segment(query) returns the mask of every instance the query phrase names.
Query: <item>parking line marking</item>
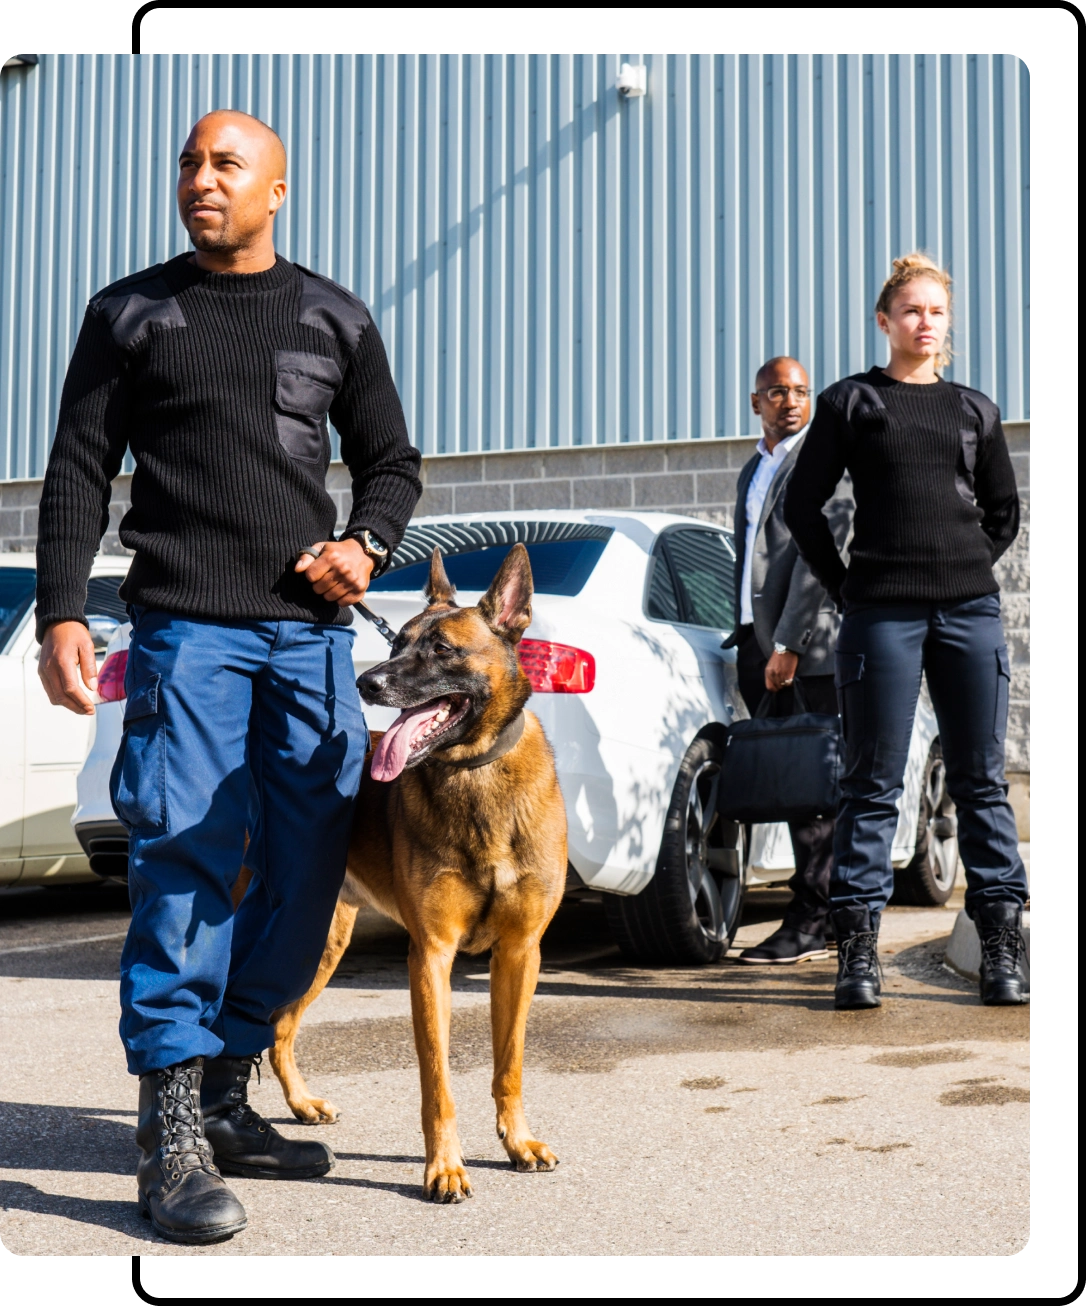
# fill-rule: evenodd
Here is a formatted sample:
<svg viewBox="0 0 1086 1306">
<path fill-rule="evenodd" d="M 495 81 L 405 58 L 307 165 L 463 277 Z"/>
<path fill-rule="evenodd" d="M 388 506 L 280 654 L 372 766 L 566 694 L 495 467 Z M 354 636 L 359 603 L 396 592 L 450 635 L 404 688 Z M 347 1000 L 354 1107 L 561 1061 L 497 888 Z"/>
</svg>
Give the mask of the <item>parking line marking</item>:
<svg viewBox="0 0 1086 1306">
<path fill-rule="evenodd" d="M 102 941 L 122 939 L 127 936 L 127 931 L 117 933 L 113 933 L 51 943 L 32 945 L 26 945 L 12 948 L 0 949 L 0 956 L 64 948 Z"/>
</svg>

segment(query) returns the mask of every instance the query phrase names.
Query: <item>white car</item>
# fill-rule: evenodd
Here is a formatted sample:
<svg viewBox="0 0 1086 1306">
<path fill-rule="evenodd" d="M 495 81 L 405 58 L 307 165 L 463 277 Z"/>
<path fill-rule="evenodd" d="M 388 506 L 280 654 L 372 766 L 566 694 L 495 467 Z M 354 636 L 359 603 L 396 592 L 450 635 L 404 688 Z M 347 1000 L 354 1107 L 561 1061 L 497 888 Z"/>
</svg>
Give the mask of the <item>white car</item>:
<svg viewBox="0 0 1086 1306">
<path fill-rule="evenodd" d="M 95 720 L 50 704 L 38 675 L 39 647 L 34 637 L 35 556 L 27 553 L 1 553 L 0 558 L 0 887 L 95 881 L 86 856 L 72 828 L 71 819 L 76 802 L 76 780 L 95 735 Z M 99 661 L 104 658 L 108 641 L 126 619 L 125 606 L 116 592 L 129 567 L 129 558 L 99 556 L 93 564 L 85 610 Z"/>
<path fill-rule="evenodd" d="M 737 690 L 734 651 L 720 648 L 734 621 L 731 533 L 701 520 L 659 513 L 547 511 L 418 518 L 412 522 L 388 572 L 370 587 L 367 604 L 395 629 L 422 609 L 430 552 L 437 545 L 463 605 L 478 601 L 512 542 L 527 544 L 535 586 L 532 623 L 521 646 L 521 659 L 535 689 L 528 707 L 537 714 L 554 748 L 568 819 L 571 892 L 601 892 L 616 940 L 631 959 L 697 963 L 721 957 L 737 927 L 745 887 L 788 879 L 794 870 L 788 827 L 776 824 L 747 830 L 719 819 L 714 797 L 728 724 L 748 715 Z M 925 695 L 918 709 L 893 853 L 899 897 L 933 905 L 949 898 L 957 867 L 956 823 L 946 792 L 933 712 Z M 123 874 L 124 832 L 109 807 L 108 778 L 120 737 L 122 703 L 100 707 L 97 740 L 80 779 L 76 827 L 96 869 Z M 359 672 L 387 658 L 388 646 L 374 627 L 356 615 L 355 665 Z M 126 656 L 127 626 L 117 634 L 103 675 L 107 682 Z M 365 707 L 370 729 L 385 729 L 397 715 L 395 708 Z"/>
</svg>

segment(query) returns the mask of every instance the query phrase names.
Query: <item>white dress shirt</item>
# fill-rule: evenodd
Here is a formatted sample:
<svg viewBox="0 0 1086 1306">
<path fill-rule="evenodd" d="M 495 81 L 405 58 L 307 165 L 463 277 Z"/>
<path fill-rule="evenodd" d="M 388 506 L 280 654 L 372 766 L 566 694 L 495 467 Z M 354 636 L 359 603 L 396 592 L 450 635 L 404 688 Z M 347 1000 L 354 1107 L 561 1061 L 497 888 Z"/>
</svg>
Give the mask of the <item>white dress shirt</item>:
<svg viewBox="0 0 1086 1306">
<path fill-rule="evenodd" d="M 794 435 L 778 442 L 770 453 L 763 437 L 755 448 L 762 458 L 750 482 L 745 503 L 746 526 L 744 560 L 740 599 L 740 624 L 748 625 L 753 623 L 752 590 L 752 566 L 757 530 L 765 500 L 774 478 L 780 469 L 786 456 L 809 428 L 805 427 Z"/>
</svg>

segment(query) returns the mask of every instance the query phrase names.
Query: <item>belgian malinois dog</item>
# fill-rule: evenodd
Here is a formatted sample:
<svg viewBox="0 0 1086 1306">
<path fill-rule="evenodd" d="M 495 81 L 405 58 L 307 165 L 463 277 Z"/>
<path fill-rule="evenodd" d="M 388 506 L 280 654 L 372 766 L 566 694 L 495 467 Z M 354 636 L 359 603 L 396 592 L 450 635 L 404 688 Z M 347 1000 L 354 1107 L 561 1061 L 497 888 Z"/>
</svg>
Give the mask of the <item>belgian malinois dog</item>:
<svg viewBox="0 0 1086 1306">
<path fill-rule="evenodd" d="M 458 1202 L 472 1194 L 458 1138 L 449 1069 L 451 969 L 458 950 L 476 954 L 490 948 L 491 1012 L 497 1133 L 514 1165 L 520 1171 L 552 1170 L 558 1162 L 546 1144 L 532 1137 L 522 1105 L 522 1067 L 526 1022 L 540 967 L 540 939 L 563 897 L 567 863 L 565 812 L 550 747 L 536 717 L 523 710 L 532 688 L 518 661 L 517 646 L 531 619 L 532 580 L 527 550 L 514 544 L 478 607 L 460 608 L 436 548 L 431 559 L 427 609 L 402 627 L 387 661 L 364 673 L 357 681 L 364 701 L 405 709 L 377 744 L 360 789 L 345 878 L 319 969 L 309 992 L 278 1015 L 270 1060 L 294 1116 L 308 1123 L 332 1122 L 339 1114 L 329 1102 L 311 1096 L 295 1062 L 294 1041 L 302 1014 L 325 987 L 349 943 L 358 907 L 367 902 L 404 926 L 410 937 L 408 960 L 413 1024 L 421 1078 L 425 1163 L 424 1192 L 436 1202 Z"/>
</svg>

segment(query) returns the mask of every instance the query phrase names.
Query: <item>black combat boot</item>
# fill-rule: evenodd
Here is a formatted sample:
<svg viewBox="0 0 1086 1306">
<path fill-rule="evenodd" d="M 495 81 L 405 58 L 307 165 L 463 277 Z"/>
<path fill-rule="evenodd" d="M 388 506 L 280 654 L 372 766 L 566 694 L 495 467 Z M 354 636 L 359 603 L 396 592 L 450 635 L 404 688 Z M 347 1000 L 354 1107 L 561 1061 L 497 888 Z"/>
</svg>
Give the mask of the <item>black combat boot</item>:
<svg viewBox="0 0 1086 1306">
<path fill-rule="evenodd" d="M 842 1010 L 877 1007 L 881 1005 L 881 985 L 877 952 L 878 918 L 873 918 L 866 907 L 838 909 L 832 913 L 833 930 L 837 940 L 838 956 L 838 972 L 835 990 L 835 1009 Z"/>
<path fill-rule="evenodd" d="M 179 1243 L 206 1244 L 224 1240 L 247 1227 L 245 1211 L 213 1163 L 212 1150 L 204 1134 L 200 1105 L 200 1086 L 203 1058 L 198 1057 L 140 1076 L 139 1115 L 136 1138 L 142 1154 L 136 1171 L 140 1212 L 162 1237 Z"/>
<path fill-rule="evenodd" d="M 1025 942 L 1021 927 L 1022 908 L 1014 901 L 981 904 L 974 910 L 973 917 L 981 947 L 980 980 L 980 994 L 983 1005 L 1017 1005 L 1029 1002 L 1030 989 L 1025 952 Z"/>
<path fill-rule="evenodd" d="M 216 1163 L 224 1173 L 249 1178 L 302 1179 L 322 1176 L 333 1168 L 335 1157 L 326 1144 L 316 1141 L 293 1141 L 281 1135 L 248 1104 L 247 1090 L 253 1066 L 259 1063 L 260 1056 L 231 1057 L 222 1055 L 205 1063 L 201 1100 L 208 1140 L 214 1150 Z"/>
</svg>

